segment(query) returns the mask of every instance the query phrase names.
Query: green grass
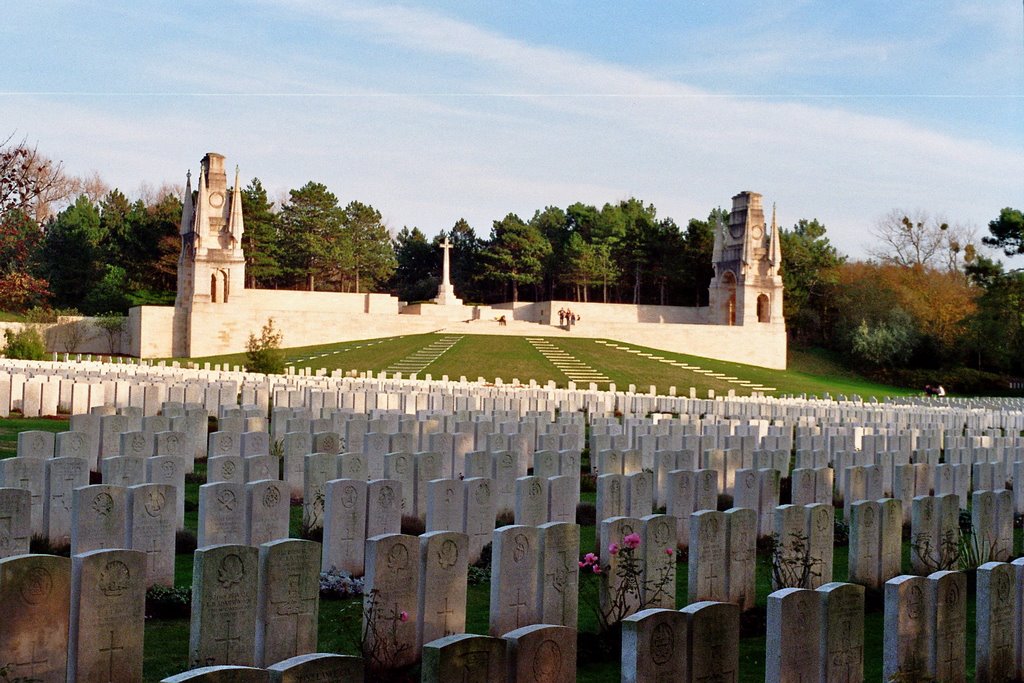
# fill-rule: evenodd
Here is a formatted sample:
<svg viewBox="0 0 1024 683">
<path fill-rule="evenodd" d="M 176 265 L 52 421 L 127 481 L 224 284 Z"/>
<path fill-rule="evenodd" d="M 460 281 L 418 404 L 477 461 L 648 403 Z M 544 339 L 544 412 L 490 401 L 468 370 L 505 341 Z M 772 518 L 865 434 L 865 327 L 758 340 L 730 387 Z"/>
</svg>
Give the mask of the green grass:
<svg viewBox="0 0 1024 683">
<path fill-rule="evenodd" d="M 286 363 L 297 368 L 303 367 L 351 370 L 355 369 L 361 372 L 368 370 L 379 371 L 394 361 L 402 358 L 430 343 L 436 336 L 428 334 L 363 340 L 284 349 Z M 246 362 L 246 353 L 237 353 L 216 356 L 181 359 L 157 359 L 168 361 L 177 360 L 184 364 L 191 362 L 201 367 L 204 363 L 236 365 L 243 366 Z"/>
<path fill-rule="evenodd" d="M 0 419 L 0 459 L 16 456 L 18 433 L 24 431 L 42 431 L 59 432 L 68 431 L 70 422 L 66 419 L 44 418 L 26 419 Z"/>
<path fill-rule="evenodd" d="M 916 391 L 877 384 L 861 377 L 820 352 L 790 351 L 789 369 L 782 371 L 662 351 L 623 343 L 629 348 L 717 373 L 773 388 L 768 394 L 859 395 L 864 398 L 908 394 Z M 542 384 L 552 380 L 560 387 L 567 387 L 569 379 L 522 336 L 465 335 L 458 343 L 418 374 L 422 378 L 429 373 L 435 380 L 443 377 L 494 380 L 499 377 L 507 383 L 515 378 L 526 384 L 531 378 Z M 620 391 L 632 384 L 643 394 L 653 385 L 664 395 L 674 386 L 679 395 L 687 395 L 691 386 L 704 398 L 709 389 L 720 395 L 733 391 L 738 395 L 749 395 L 752 390 L 737 384 L 614 348 L 593 339 L 554 337 L 547 340 L 608 377 Z M 286 360 L 292 367 L 377 373 L 438 339 L 438 333 L 285 349 Z M 243 365 L 245 354 L 190 359 L 195 363 Z M 599 383 L 599 389 L 608 389 L 608 383 Z"/>
</svg>

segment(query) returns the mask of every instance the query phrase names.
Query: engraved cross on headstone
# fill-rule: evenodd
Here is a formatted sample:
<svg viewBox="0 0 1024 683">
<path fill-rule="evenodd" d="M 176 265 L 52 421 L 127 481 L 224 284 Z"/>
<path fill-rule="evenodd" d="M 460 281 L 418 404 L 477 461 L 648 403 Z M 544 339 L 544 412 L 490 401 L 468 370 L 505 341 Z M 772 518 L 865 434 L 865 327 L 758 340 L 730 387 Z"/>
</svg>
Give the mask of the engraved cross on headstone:
<svg viewBox="0 0 1024 683">
<path fill-rule="evenodd" d="M 719 577 L 716 568 L 717 562 L 711 561 L 709 569 L 705 575 L 706 589 L 708 591 L 707 598 L 714 600 L 718 598 L 715 582 Z"/>
<path fill-rule="evenodd" d="M 147 563 L 147 567 L 151 569 L 156 564 L 157 558 L 156 556 L 161 552 L 161 548 L 159 547 L 157 538 L 153 537 L 150 540 L 150 547 L 145 550 Z"/>
<path fill-rule="evenodd" d="M 115 652 L 124 650 L 124 646 L 115 646 L 114 630 L 110 630 L 108 644 L 106 647 L 100 648 L 99 653 L 108 653 L 108 680 L 113 680 L 114 660 Z"/>
<path fill-rule="evenodd" d="M 42 657 L 41 659 L 37 653 L 38 643 L 33 640 L 31 654 L 27 661 L 17 662 L 13 664 L 15 670 L 8 673 L 19 675 L 23 673 L 22 668 L 27 667 L 29 676 L 30 677 L 34 676 L 36 672 L 36 665 L 40 664 L 44 665 L 48 663 L 48 657 Z"/>
<path fill-rule="evenodd" d="M 439 610 L 436 614 L 444 619 L 444 636 L 453 635 L 455 632 L 449 628 L 449 616 L 454 615 L 454 611 L 449 607 L 449 598 L 445 596 L 445 604 L 443 610 Z"/>
<path fill-rule="evenodd" d="M 561 550 L 557 552 L 560 559 L 561 566 L 557 567 L 551 572 L 547 574 L 548 583 L 559 595 L 561 599 L 561 604 L 558 623 L 563 623 L 567 612 L 566 606 L 569 591 L 567 590 L 571 583 L 570 577 L 574 568 L 570 566 L 567 551 Z"/>
<path fill-rule="evenodd" d="M 945 640 L 946 648 L 946 655 L 942 661 L 944 666 L 942 672 L 938 672 L 940 680 L 954 680 L 956 669 L 961 665 L 954 649 L 954 638 L 950 637 Z"/>
<path fill-rule="evenodd" d="M 509 604 L 509 607 L 515 608 L 516 620 L 516 629 L 525 624 L 520 621 L 520 608 L 525 608 L 529 605 L 521 598 L 521 589 L 517 588 L 516 593 L 516 601 Z"/>
<path fill-rule="evenodd" d="M 299 616 L 311 614 L 313 609 L 312 605 L 316 600 L 318 596 L 304 596 L 304 584 L 302 575 L 298 572 L 287 576 L 287 588 L 283 597 L 270 602 L 274 608 L 274 614 L 280 617 L 290 617 L 291 626 L 294 640 L 293 651 L 297 651 L 299 635 Z"/>
<path fill-rule="evenodd" d="M 220 638 L 213 638 L 216 644 L 224 643 L 225 651 L 224 660 L 219 664 L 228 665 L 233 663 L 231 656 L 232 643 L 240 643 L 241 638 L 239 634 L 232 635 L 234 630 L 232 627 L 234 622 L 230 619 L 226 619 L 226 623 L 225 636 Z"/>
<path fill-rule="evenodd" d="M 52 496 L 53 500 L 59 500 L 62 507 L 68 512 L 70 512 L 72 508 L 72 491 L 75 486 L 75 479 L 71 477 L 65 477 L 63 480 L 64 484 L 59 493 Z"/>
</svg>

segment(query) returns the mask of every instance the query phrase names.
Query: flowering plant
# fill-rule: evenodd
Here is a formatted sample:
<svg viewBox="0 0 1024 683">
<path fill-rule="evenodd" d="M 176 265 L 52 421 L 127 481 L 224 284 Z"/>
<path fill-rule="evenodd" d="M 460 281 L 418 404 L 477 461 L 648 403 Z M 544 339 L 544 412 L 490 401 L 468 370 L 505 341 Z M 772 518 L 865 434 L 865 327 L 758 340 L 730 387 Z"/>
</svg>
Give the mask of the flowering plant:
<svg viewBox="0 0 1024 683">
<path fill-rule="evenodd" d="M 578 563 L 581 571 L 599 575 L 599 601 L 591 600 L 602 632 L 609 630 L 627 616 L 650 606 L 660 606 L 667 601 L 675 603 L 675 581 L 674 562 L 663 563 L 653 572 L 648 571 L 643 557 L 637 552 L 642 542 L 639 533 L 631 532 L 623 537 L 620 542 L 611 542 L 607 549 L 609 561 L 603 564 L 600 557 L 594 553 L 587 553 Z M 665 548 L 664 552 L 670 557 L 674 556 L 674 548 Z"/>
</svg>

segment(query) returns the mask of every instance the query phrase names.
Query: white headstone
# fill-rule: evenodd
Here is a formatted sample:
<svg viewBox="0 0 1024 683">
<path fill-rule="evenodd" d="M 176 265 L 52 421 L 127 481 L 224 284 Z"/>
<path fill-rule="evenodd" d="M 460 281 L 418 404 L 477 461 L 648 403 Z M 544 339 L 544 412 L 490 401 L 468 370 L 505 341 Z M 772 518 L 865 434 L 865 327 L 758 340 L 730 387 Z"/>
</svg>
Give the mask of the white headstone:
<svg viewBox="0 0 1024 683">
<path fill-rule="evenodd" d="M 71 597 L 67 679 L 75 681 L 92 681 L 129 682 L 142 680 L 146 582 L 144 553 L 132 550 L 96 550 L 73 556 L 72 561 Z"/>
<path fill-rule="evenodd" d="M 257 666 L 266 666 L 298 655 L 316 652 L 319 608 L 319 572 L 321 552 L 320 544 L 310 541 L 295 539 L 282 539 L 262 544 L 259 550 L 259 590 L 257 603 L 255 651 Z"/>
<path fill-rule="evenodd" d="M 258 579 L 258 549 L 249 546 L 224 544 L 197 549 L 194 554 L 189 659 L 191 667 L 232 664 L 250 666 L 255 665 L 255 643 Z"/>
<path fill-rule="evenodd" d="M 540 563 L 538 528 L 511 524 L 494 530 L 492 548 L 489 631 L 493 636 L 501 635 L 522 626 L 538 623 L 538 578 Z"/>
</svg>

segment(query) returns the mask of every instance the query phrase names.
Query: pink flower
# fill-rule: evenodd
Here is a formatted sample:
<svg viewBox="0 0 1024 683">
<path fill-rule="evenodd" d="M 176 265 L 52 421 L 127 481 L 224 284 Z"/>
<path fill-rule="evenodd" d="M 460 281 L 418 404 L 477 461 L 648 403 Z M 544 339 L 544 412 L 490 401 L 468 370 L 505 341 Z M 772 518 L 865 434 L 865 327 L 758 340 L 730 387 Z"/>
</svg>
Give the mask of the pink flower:
<svg viewBox="0 0 1024 683">
<path fill-rule="evenodd" d="M 638 533 L 634 532 L 624 537 L 623 543 L 626 547 L 630 549 L 634 549 L 638 547 L 641 543 L 641 539 Z"/>
<path fill-rule="evenodd" d="M 615 555 L 619 552 L 619 548 L 620 549 L 618 544 L 613 542 L 609 546 L 609 552 L 611 555 Z"/>
<path fill-rule="evenodd" d="M 665 551 L 666 555 L 672 556 L 673 554 L 673 550 L 670 548 L 666 548 Z"/>
<path fill-rule="evenodd" d="M 399 616 L 399 620 L 402 622 L 407 622 L 409 618 L 408 612 L 406 611 L 402 611 Z"/>
<path fill-rule="evenodd" d="M 601 569 L 599 565 L 595 563 L 592 567 L 592 572 L 595 574 L 599 574 L 601 573 Z"/>
<path fill-rule="evenodd" d="M 585 562 L 588 564 L 593 564 L 597 563 L 599 558 L 593 553 L 587 553 L 584 557 Z"/>
<path fill-rule="evenodd" d="M 583 568 L 589 564 L 583 561 L 579 561 L 578 564 L 580 568 Z"/>
</svg>

